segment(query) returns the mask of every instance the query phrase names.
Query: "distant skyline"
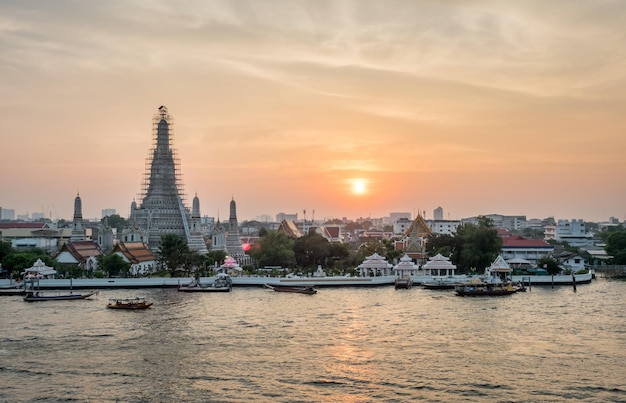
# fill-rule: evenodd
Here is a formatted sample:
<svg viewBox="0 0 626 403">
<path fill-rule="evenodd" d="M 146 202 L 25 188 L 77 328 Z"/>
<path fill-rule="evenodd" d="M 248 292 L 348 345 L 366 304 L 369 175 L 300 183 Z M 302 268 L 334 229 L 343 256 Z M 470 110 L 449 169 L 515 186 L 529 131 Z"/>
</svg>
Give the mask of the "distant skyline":
<svg viewBox="0 0 626 403">
<path fill-rule="evenodd" d="M 174 3 L 129 2 L 21 2 L 0 0 L 0 136 L 0 206 L 19 214 L 43 212 L 46 217 L 72 219 L 75 194 L 81 194 L 84 218 L 99 218 L 103 209 L 113 208 L 125 218 L 140 192 L 147 154 L 152 145 L 152 119 L 159 106 L 166 105 L 174 118 L 173 145 L 181 162 L 181 176 L 188 208 L 197 193 L 202 214 L 227 220 L 230 199 L 235 198 L 239 221 L 282 212 L 324 218 L 386 217 L 392 212 L 427 212 L 428 219 L 440 205 L 447 220 L 486 214 L 524 215 L 530 218 L 582 219 L 592 222 L 626 218 L 626 120 L 623 116 L 626 103 L 626 3 L 612 0 L 559 2 L 488 0 L 462 1 L 186 1 Z"/>
</svg>

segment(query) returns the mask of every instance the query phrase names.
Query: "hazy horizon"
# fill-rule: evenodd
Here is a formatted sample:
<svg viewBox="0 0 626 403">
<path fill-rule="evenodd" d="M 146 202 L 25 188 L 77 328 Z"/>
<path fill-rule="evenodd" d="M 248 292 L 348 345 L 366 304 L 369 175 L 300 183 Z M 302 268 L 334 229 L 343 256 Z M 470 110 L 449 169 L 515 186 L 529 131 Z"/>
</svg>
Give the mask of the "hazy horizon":
<svg viewBox="0 0 626 403">
<path fill-rule="evenodd" d="M 614 0 L 557 2 L 393 0 L 389 1 L 185 1 L 176 3 L 126 2 L 25 2 L 0 0 L 0 72 L 2 135 L 0 151 L 0 206 L 21 214 L 43 212 L 46 218 L 72 219 L 74 196 L 81 194 L 84 218 L 100 218 L 102 209 L 112 208 L 125 218 L 141 191 L 146 159 L 152 144 L 152 119 L 159 106 L 166 105 L 174 118 L 173 145 L 179 158 L 187 207 L 197 193 L 202 214 L 228 220 L 230 199 L 235 198 L 239 221 L 280 212 L 324 218 L 384 217 L 391 212 L 426 212 L 427 220 L 440 205 L 447 220 L 488 214 L 523 215 L 529 218 L 582 219 L 591 222 L 626 219 L 626 157 L 626 120 L 623 113 L 626 102 L 626 3 Z"/>
</svg>

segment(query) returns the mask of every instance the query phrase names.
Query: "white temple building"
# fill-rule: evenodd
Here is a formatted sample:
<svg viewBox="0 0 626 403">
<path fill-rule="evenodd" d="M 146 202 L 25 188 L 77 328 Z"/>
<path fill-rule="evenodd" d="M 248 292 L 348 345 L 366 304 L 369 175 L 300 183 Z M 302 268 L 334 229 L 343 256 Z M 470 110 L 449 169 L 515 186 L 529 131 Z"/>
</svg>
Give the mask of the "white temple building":
<svg viewBox="0 0 626 403">
<path fill-rule="evenodd" d="M 429 258 L 427 263 L 423 265 L 423 269 L 426 275 L 433 276 L 454 276 L 455 274 L 456 266 L 450 262 L 450 259 L 438 253 L 437 255 Z"/>
<path fill-rule="evenodd" d="M 374 254 L 366 258 L 365 261 L 358 266 L 357 267 L 358 276 L 364 277 L 383 276 L 388 276 L 393 275 L 393 265 L 390 263 L 382 256 L 375 252 Z"/>
<path fill-rule="evenodd" d="M 394 268 L 395 273 L 397 278 L 404 278 L 408 276 L 415 276 L 419 274 L 419 265 L 414 263 L 412 259 L 406 254 L 401 257 L 399 262 Z"/>
</svg>

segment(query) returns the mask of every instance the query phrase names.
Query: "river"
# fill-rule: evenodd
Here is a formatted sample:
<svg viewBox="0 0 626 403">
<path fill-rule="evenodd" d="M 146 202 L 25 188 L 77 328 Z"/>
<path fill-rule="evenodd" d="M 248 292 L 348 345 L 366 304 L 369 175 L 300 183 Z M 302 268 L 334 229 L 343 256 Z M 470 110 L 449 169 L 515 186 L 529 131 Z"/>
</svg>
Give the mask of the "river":
<svg viewBox="0 0 626 403">
<path fill-rule="evenodd" d="M 456 297 L 452 291 L 435 291 L 422 289 L 396 290 L 392 287 L 358 288 L 323 288 L 315 295 L 278 293 L 262 288 L 236 288 L 230 293 L 181 293 L 173 289 L 101 290 L 97 299 L 27 303 L 19 297 L 2 296 L 0 314 L 0 402 L 406 402 L 418 400 L 432 402 L 505 402 L 626 401 L 626 282 L 598 280 L 583 286 L 533 287 L 531 291 L 503 297 L 471 298 Z M 147 311 L 106 310 L 108 298 L 144 296 L 155 304 Z"/>
</svg>

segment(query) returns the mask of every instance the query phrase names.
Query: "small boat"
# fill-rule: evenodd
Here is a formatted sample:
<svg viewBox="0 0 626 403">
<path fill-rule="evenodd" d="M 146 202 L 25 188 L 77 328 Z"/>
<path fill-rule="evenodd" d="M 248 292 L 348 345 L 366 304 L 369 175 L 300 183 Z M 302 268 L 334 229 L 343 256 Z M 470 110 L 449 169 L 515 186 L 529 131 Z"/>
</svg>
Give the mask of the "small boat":
<svg viewBox="0 0 626 403">
<path fill-rule="evenodd" d="M 216 279 L 211 283 L 202 283 L 197 280 L 192 281 L 189 285 L 179 285 L 178 291 L 185 292 L 230 292 L 232 289 L 232 282 L 231 278 L 227 274 L 219 273 Z"/>
<path fill-rule="evenodd" d="M 13 286 L 6 286 L 0 287 L 0 296 L 8 296 L 25 295 L 29 292 L 22 286 L 17 285 Z"/>
<path fill-rule="evenodd" d="M 107 308 L 112 309 L 122 309 L 131 310 L 142 309 L 146 309 L 150 308 L 153 304 L 152 302 L 147 302 L 145 298 L 135 297 L 136 298 L 117 299 L 113 298 L 109 299 L 109 303 L 107 304 Z"/>
<path fill-rule="evenodd" d="M 272 290 L 276 292 L 298 293 L 311 295 L 317 293 L 317 290 L 312 286 L 305 285 L 303 286 L 290 286 L 270 284 L 264 284 L 264 287 Z"/>
<path fill-rule="evenodd" d="M 501 296 L 510 295 L 522 290 L 521 286 L 515 285 L 511 282 L 486 282 L 477 281 L 463 284 L 456 286 L 455 291 L 457 296 Z"/>
<path fill-rule="evenodd" d="M 38 292 L 28 292 L 24 298 L 24 301 L 31 302 L 44 301 L 67 300 L 78 300 L 85 299 L 89 298 L 94 295 L 97 295 L 97 292 L 90 292 L 86 294 L 73 294 L 75 293 L 56 295 L 44 295 Z"/>
</svg>

